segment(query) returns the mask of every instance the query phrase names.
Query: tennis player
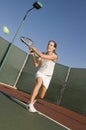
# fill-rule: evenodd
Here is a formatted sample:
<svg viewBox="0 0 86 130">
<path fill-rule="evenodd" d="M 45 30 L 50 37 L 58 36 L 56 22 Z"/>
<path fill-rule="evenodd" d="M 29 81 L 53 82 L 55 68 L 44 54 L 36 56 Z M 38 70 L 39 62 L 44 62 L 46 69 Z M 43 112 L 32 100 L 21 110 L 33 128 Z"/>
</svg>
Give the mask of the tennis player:
<svg viewBox="0 0 86 130">
<path fill-rule="evenodd" d="M 29 105 L 28 105 L 30 113 L 31 112 L 36 112 L 36 110 L 34 106 L 34 104 L 36 100 L 36 99 L 40 98 L 43 99 L 48 88 L 52 77 L 55 65 L 56 62 L 58 57 L 56 53 L 56 49 L 57 45 L 55 41 L 51 40 L 48 43 L 47 48 L 47 52 L 45 53 L 40 52 L 39 50 L 31 46 L 30 48 L 29 48 L 32 53 L 33 60 L 35 67 L 38 67 L 40 64 L 40 67 L 37 72 L 36 75 L 36 83 L 31 94 L 30 101 Z M 35 55 L 35 54 L 38 55 L 38 59 Z"/>
</svg>

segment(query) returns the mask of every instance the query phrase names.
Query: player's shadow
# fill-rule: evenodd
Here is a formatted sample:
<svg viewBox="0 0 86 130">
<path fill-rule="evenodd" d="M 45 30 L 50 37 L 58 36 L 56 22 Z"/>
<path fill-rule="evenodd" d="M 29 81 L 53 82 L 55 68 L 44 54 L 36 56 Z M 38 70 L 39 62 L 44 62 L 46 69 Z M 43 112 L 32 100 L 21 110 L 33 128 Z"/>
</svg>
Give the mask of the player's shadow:
<svg viewBox="0 0 86 130">
<path fill-rule="evenodd" d="M 20 103 L 15 100 L 14 99 L 14 98 L 9 95 L 5 93 L 0 91 L 1 95 L 2 94 L 7 98 L 18 105 L 19 105 L 25 109 L 26 109 L 26 107 Z"/>
</svg>

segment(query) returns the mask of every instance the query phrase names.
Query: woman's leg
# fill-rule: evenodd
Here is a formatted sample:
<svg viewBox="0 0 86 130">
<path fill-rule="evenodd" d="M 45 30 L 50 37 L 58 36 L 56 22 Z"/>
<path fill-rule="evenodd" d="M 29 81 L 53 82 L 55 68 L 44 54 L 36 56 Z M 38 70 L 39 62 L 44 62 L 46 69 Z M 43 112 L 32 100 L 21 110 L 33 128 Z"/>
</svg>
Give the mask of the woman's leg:
<svg viewBox="0 0 86 130">
<path fill-rule="evenodd" d="M 30 112 L 36 112 L 37 110 L 34 108 L 34 100 L 35 100 L 35 98 L 38 96 L 39 98 L 43 98 L 46 92 L 46 88 L 42 85 L 42 79 L 41 78 L 38 78 L 36 79 L 36 84 L 32 92 L 32 94 L 31 94 L 31 99 L 30 99 L 31 102 L 29 103 L 29 110 Z M 39 91 L 39 89 L 41 90 Z M 38 94 L 38 92 L 40 93 Z M 38 95 L 39 95 L 39 96 Z"/>
<path fill-rule="evenodd" d="M 37 95 L 42 84 L 42 78 L 38 77 L 36 80 L 36 84 L 33 89 L 30 99 L 30 101 L 32 104 Z"/>
<path fill-rule="evenodd" d="M 37 97 L 38 100 L 39 98 L 43 99 L 46 93 L 47 89 L 42 85 L 40 89 L 39 93 Z"/>
</svg>

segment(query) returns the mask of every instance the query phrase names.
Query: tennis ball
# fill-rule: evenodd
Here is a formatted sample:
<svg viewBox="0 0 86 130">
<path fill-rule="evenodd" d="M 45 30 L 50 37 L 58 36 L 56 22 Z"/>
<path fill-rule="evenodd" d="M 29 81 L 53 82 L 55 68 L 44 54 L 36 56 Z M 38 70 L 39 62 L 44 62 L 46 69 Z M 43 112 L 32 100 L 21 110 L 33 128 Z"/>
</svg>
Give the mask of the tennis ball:
<svg viewBox="0 0 86 130">
<path fill-rule="evenodd" d="M 7 26 L 3 26 L 3 31 L 5 34 L 9 34 L 9 30 Z"/>
</svg>

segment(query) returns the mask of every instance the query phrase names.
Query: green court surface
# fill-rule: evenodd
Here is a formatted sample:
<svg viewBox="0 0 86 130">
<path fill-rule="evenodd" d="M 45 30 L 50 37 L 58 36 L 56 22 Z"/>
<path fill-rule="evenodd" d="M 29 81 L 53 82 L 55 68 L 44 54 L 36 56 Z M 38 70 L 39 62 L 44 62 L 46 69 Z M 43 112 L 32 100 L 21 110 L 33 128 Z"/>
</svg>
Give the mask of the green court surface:
<svg viewBox="0 0 86 130">
<path fill-rule="evenodd" d="M 18 104 L 12 100 L 7 96 L 0 92 L 0 130 L 67 130 L 66 128 L 55 122 L 45 117 L 44 116 L 37 113 L 31 113 L 22 106 Z"/>
<path fill-rule="evenodd" d="M 25 99 L 24 95 L 31 93 L 34 85 L 35 83 L 35 74 L 39 68 L 35 68 L 33 63 L 32 56 L 33 55 L 28 54 L 20 49 L 14 45 L 13 45 L 8 54 L 7 53 L 11 44 L 11 43 L 0 37 L 0 130 L 65 130 L 70 129 L 55 121 L 63 122 L 62 123 L 74 130 L 86 130 L 86 68 L 73 68 L 56 63 L 53 76 L 49 86 L 49 88 L 45 96 L 45 102 L 41 101 L 45 106 L 44 108 L 41 103 L 41 106 L 39 101 L 37 107 L 45 114 L 45 110 L 46 111 L 46 115 L 39 115 L 41 114 L 35 113 L 31 113 L 18 103 L 14 101 L 10 98 L 1 92 L 7 93 L 17 98 L 21 98 L 25 101 L 28 100 L 28 95 L 27 95 Z M 51 118 L 54 115 L 56 121 L 49 119 L 50 118 L 46 117 L 48 112 L 48 116 L 52 115 Z M 8 88 L 10 86 L 14 88 L 16 87 L 19 91 L 18 92 Z M 56 107 L 53 111 L 51 105 L 53 104 L 53 108 Z M 20 90 L 22 92 L 26 92 L 21 95 Z"/>
</svg>

